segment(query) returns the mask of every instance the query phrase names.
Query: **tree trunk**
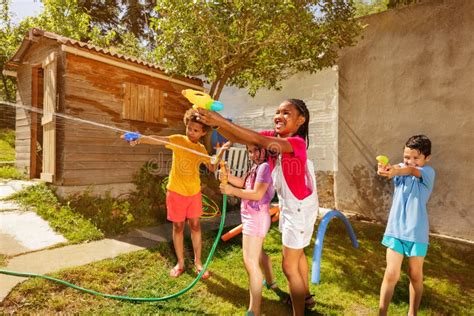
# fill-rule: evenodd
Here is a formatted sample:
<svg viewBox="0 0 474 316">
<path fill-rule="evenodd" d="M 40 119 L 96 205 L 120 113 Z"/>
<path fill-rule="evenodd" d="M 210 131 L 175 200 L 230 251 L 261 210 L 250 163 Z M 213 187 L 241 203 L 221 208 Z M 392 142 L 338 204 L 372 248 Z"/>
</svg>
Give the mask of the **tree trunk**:
<svg viewBox="0 0 474 316">
<path fill-rule="evenodd" d="M 214 100 L 218 100 L 223 89 L 227 80 L 227 78 L 223 78 L 219 83 L 218 88 L 217 86 L 217 90 L 214 95 Z"/>
<path fill-rule="evenodd" d="M 216 80 L 212 82 L 209 93 L 210 97 L 211 96 L 213 95 L 218 82 L 218 79 L 216 79 Z"/>
</svg>

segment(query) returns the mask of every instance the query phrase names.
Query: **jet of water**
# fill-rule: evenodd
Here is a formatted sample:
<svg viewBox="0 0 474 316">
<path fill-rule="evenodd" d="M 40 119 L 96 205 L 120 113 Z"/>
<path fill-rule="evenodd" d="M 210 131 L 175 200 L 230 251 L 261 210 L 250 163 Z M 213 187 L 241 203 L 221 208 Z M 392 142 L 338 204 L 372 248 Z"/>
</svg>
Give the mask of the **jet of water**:
<svg viewBox="0 0 474 316">
<path fill-rule="evenodd" d="M 127 133 L 131 131 L 124 129 L 119 128 L 96 122 L 75 117 L 66 114 L 54 112 L 52 115 L 66 119 L 82 123 L 104 128 L 116 131 L 122 133 Z M 141 137 L 146 138 L 153 139 L 164 144 L 168 144 L 174 147 L 182 149 L 192 153 L 196 155 L 211 159 L 213 158 L 208 155 L 202 153 L 186 147 L 149 136 L 145 135 L 141 135 Z M 24 105 L 3 101 L 0 100 L 0 104 L 2 104 L 13 107 L 23 109 L 40 114 L 44 114 L 44 111 L 42 109 L 35 107 Z"/>
</svg>

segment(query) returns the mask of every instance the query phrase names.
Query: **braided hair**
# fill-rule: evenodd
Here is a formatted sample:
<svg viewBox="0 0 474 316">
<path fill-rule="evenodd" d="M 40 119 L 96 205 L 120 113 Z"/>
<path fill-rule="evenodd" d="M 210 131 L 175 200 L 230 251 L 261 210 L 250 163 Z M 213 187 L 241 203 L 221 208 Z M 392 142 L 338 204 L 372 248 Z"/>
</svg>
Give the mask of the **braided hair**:
<svg viewBox="0 0 474 316">
<path fill-rule="evenodd" d="M 305 121 L 298 129 L 296 133 L 296 135 L 297 135 L 303 138 L 306 142 L 306 148 L 308 148 L 309 144 L 309 128 L 310 114 L 308 109 L 304 101 L 299 99 L 287 99 L 289 100 L 285 100 L 295 106 L 300 114 L 300 115 L 304 116 L 305 120 Z"/>
</svg>

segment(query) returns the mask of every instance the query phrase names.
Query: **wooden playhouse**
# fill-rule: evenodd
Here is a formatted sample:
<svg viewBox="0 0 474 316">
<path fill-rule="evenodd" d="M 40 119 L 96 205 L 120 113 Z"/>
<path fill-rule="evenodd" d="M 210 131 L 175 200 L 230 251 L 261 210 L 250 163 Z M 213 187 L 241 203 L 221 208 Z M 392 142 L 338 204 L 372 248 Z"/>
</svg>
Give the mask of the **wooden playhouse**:
<svg viewBox="0 0 474 316">
<path fill-rule="evenodd" d="M 196 78 L 168 75 L 158 66 L 85 43 L 37 29 L 31 29 L 24 39 L 19 49 L 7 64 L 8 74 L 16 77 L 18 104 L 37 108 L 40 114 L 25 108 L 16 108 L 16 164 L 19 169 L 26 170 L 31 179 L 39 178 L 63 189 L 67 187 L 113 185 L 131 183 L 134 174 L 147 162 L 153 160 L 159 168 L 153 172 L 167 174 L 170 163 L 170 152 L 162 147 L 144 145 L 132 147 L 119 138 L 119 131 L 54 115 L 56 113 L 125 130 L 138 131 L 144 134 L 166 135 L 184 132 L 183 114 L 191 105 L 181 94 L 181 90 L 189 88 L 203 90 L 202 81 Z"/>
</svg>

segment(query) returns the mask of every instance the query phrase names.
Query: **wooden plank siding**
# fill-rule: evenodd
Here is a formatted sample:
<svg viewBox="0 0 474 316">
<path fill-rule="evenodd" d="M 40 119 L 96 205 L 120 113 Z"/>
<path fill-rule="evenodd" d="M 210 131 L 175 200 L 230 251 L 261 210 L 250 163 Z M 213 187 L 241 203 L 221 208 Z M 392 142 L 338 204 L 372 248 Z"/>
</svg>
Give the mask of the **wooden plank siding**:
<svg viewBox="0 0 474 316">
<path fill-rule="evenodd" d="M 167 135 L 184 132 L 183 117 L 184 113 L 191 105 L 180 93 L 186 87 L 157 78 L 152 77 L 83 57 L 65 53 L 64 88 L 64 113 L 71 116 L 125 130 L 138 131 L 145 135 Z M 123 183 L 132 182 L 133 176 L 146 162 L 155 162 L 161 167 L 153 172 L 168 174 L 171 161 L 171 152 L 162 146 L 140 145 L 133 148 L 119 138 L 121 132 L 75 121 L 58 119 L 62 132 L 57 141 L 63 145 L 61 156 L 62 160 L 61 177 L 58 184 L 66 186 Z M 151 120 L 162 123 L 147 122 Z M 128 121 L 127 117 L 135 117 Z M 124 109 L 124 104 L 130 105 Z"/>
<path fill-rule="evenodd" d="M 122 119 L 141 121 L 148 123 L 166 124 L 164 117 L 164 105 L 163 103 L 165 94 L 163 91 L 144 85 L 135 84 L 135 83 L 126 82 L 123 87 L 124 93 L 122 104 Z"/>
</svg>

